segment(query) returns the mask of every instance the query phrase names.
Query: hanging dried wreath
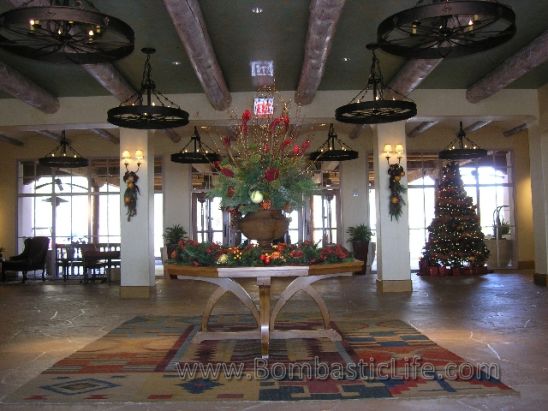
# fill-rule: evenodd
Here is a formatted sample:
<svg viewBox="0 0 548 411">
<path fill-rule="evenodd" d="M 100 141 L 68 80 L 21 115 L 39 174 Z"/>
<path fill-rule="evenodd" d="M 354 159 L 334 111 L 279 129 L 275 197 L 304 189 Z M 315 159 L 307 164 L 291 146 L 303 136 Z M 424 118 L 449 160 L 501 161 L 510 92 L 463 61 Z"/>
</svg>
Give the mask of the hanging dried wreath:
<svg viewBox="0 0 548 411">
<path fill-rule="evenodd" d="M 388 173 L 390 177 L 389 183 L 390 193 L 389 213 L 391 217 L 391 221 L 394 217 L 397 221 L 402 213 L 402 206 L 406 204 L 403 195 L 406 191 L 406 187 L 403 186 L 400 182 L 401 178 L 406 174 L 403 168 L 400 164 L 391 164 L 388 169 Z"/>
</svg>

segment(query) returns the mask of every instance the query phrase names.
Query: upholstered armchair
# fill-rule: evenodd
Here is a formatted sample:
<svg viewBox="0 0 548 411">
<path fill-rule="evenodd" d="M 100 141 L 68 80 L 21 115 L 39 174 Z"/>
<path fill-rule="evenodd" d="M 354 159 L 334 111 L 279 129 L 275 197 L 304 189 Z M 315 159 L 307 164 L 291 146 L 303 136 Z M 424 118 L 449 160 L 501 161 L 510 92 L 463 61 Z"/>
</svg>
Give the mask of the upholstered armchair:
<svg viewBox="0 0 548 411">
<path fill-rule="evenodd" d="M 49 245 L 49 237 L 33 237 L 25 239 L 24 244 L 24 249 L 22 253 L 16 256 L 11 257 L 2 263 L 2 281 L 5 281 L 6 277 L 6 271 L 21 271 L 23 274 L 23 282 L 27 281 L 27 272 L 30 271 L 42 270 L 42 280 L 45 281 L 45 269 L 47 253 Z"/>
</svg>

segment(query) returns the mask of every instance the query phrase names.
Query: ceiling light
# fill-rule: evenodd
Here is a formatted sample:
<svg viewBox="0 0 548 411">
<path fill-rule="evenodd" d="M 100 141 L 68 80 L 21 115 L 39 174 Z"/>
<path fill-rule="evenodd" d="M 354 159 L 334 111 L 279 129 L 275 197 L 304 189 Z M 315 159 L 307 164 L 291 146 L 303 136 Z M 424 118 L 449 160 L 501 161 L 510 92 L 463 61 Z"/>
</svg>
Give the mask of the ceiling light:
<svg viewBox="0 0 548 411">
<path fill-rule="evenodd" d="M 89 2 L 78 0 L 66 0 L 61 2 L 57 0 L 50 0 L 48 6 L 19 7 L 8 11 L 0 15 L 0 47 L 15 54 L 34 59 L 58 63 L 92 64 L 120 59 L 130 54 L 134 48 L 134 33 L 130 26 L 117 18 L 103 14 L 89 6 Z"/>
<path fill-rule="evenodd" d="M 84 158 L 74 149 L 72 147 L 66 137 L 65 131 L 63 130 L 61 139 L 58 146 L 52 151 L 38 160 L 40 165 L 53 168 L 71 168 L 86 167 L 88 164 L 88 160 Z"/>
<path fill-rule="evenodd" d="M 460 129 L 455 139 L 450 142 L 446 149 L 441 151 L 438 156 L 440 159 L 455 160 L 465 160 L 482 158 L 487 156 L 487 151 L 480 148 L 477 144 L 467 137 L 463 129 L 462 122 L 460 122 Z"/>
<path fill-rule="evenodd" d="M 420 0 L 414 8 L 407 9 L 389 17 L 380 24 L 377 31 L 379 47 L 389 53 L 409 58 L 435 59 L 462 56 L 486 50 L 502 44 L 514 36 L 516 31 L 515 20 L 515 14 L 511 8 L 494 0 Z"/>
<path fill-rule="evenodd" d="M 151 78 L 151 72 L 150 55 L 155 52 L 155 48 L 144 48 L 140 51 L 147 55 L 145 63 L 142 81 L 140 90 L 123 102 L 117 107 L 108 110 L 107 122 L 121 127 L 139 129 L 163 129 L 179 127 L 188 124 L 188 118 L 189 114 L 160 92 Z"/>
<path fill-rule="evenodd" d="M 179 152 L 171 154 L 171 161 L 174 162 L 186 164 L 207 163 L 212 163 L 221 159 L 220 155 L 216 153 L 208 146 L 204 143 L 202 143 L 197 127 L 194 127 L 194 133 L 191 137 L 190 141 Z"/>
<path fill-rule="evenodd" d="M 327 141 L 319 147 L 317 151 L 313 152 L 309 155 L 310 160 L 319 162 L 328 161 L 343 161 L 352 160 L 358 158 L 358 152 L 354 151 L 347 145 L 338 139 L 337 135 L 334 131 L 333 124 L 330 124 Z"/>
<path fill-rule="evenodd" d="M 260 7 L 254 7 L 251 9 L 252 13 L 257 14 L 261 14 L 263 11 L 264 10 Z"/>
<path fill-rule="evenodd" d="M 350 61 L 350 58 L 346 57 L 343 57 L 343 61 L 346 62 Z"/>
<path fill-rule="evenodd" d="M 179 61 L 172 61 L 172 64 L 176 66 L 182 65 L 181 64 L 181 62 Z"/>
<path fill-rule="evenodd" d="M 404 96 L 384 85 L 382 74 L 379 62 L 375 54 L 376 44 L 368 44 L 367 48 L 372 51 L 372 62 L 369 76 L 366 88 L 361 91 L 353 98 L 349 104 L 340 107 L 336 109 L 335 114 L 336 119 L 341 122 L 357 124 L 370 124 L 385 123 L 403 120 L 410 118 L 416 115 L 417 111 L 415 103 L 411 101 Z M 367 93 L 371 89 L 371 99 L 367 101 Z"/>
</svg>

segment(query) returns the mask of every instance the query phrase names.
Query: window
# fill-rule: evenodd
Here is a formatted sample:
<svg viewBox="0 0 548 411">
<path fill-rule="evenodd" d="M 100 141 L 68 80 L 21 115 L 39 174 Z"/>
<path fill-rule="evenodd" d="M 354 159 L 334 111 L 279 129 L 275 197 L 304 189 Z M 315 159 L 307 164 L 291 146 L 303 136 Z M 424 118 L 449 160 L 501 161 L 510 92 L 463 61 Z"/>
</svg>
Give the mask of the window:
<svg viewBox="0 0 548 411">
<path fill-rule="evenodd" d="M 50 244 L 53 249 L 58 244 L 85 243 L 98 243 L 115 244 L 121 242 L 120 221 L 120 166 L 119 159 L 91 159 L 88 167 L 72 169 L 55 169 L 40 166 L 35 160 L 18 162 L 18 227 L 19 251 L 23 246 L 24 238 L 35 236 L 47 236 L 51 238 Z M 161 163 L 156 159 L 154 170 L 155 207 L 159 207 L 155 217 L 155 251 L 158 255 L 162 242 L 162 196 Z"/>
</svg>

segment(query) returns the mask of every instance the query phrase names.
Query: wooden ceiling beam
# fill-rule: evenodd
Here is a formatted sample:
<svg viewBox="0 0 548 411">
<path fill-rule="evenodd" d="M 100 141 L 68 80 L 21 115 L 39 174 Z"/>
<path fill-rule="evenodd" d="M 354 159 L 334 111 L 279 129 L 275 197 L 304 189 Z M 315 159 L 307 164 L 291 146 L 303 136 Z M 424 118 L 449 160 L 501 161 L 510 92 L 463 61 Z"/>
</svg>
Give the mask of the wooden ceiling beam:
<svg viewBox="0 0 548 411">
<path fill-rule="evenodd" d="M 548 59 L 548 29 L 529 44 L 507 59 L 494 70 L 472 85 L 466 92 L 466 97 L 469 102 L 473 103 L 477 103 L 493 95 L 527 73 L 534 68 L 543 63 Z"/>
<path fill-rule="evenodd" d="M 14 69 L 4 63 L 0 62 L 0 89 L 29 105 L 49 114 L 57 112 L 60 106 L 57 98 L 49 92 L 26 77 Z"/>
<path fill-rule="evenodd" d="M 85 64 L 81 65 L 96 81 L 121 102 L 125 101 L 137 92 L 118 69 L 112 63 L 101 63 L 99 64 Z"/>
<path fill-rule="evenodd" d="M 181 136 L 176 132 L 172 129 L 164 129 L 165 134 L 169 137 L 172 142 L 177 143 L 181 140 Z"/>
<path fill-rule="evenodd" d="M 492 120 L 480 120 L 471 124 L 463 129 L 466 133 L 472 133 L 486 126 L 491 123 L 492 123 Z"/>
<path fill-rule="evenodd" d="M 173 22 L 175 28 L 204 91 L 214 109 L 217 110 L 225 110 L 230 106 L 231 100 L 231 95 L 228 89 L 221 69 L 219 65 L 211 43 L 198 1 L 196 0 L 164 0 L 164 4 Z"/>
<path fill-rule="evenodd" d="M 444 59 L 413 59 L 407 61 L 389 83 L 388 87 L 400 94 L 406 96 L 416 89 L 424 80 Z"/>
<path fill-rule="evenodd" d="M 24 144 L 23 142 L 17 139 L 7 136 L 0 134 L 0 142 L 3 142 L 17 146 L 23 146 Z"/>
<path fill-rule="evenodd" d="M 35 130 L 34 132 L 37 134 L 55 141 L 58 142 L 61 140 L 61 135 L 48 130 Z"/>
<path fill-rule="evenodd" d="M 96 129 L 90 129 L 90 131 L 91 131 L 99 136 L 104 139 L 113 143 L 113 144 L 117 144 L 121 143 L 119 138 L 108 131 L 103 129 L 99 129 L 95 128 Z"/>
<path fill-rule="evenodd" d="M 408 138 L 413 138 L 423 133 L 434 126 L 439 123 L 438 119 L 433 121 L 424 121 L 420 123 L 410 131 L 407 135 Z"/>
<path fill-rule="evenodd" d="M 504 130 L 502 133 L 504 137 L 508 137 L 507 138 L 519 133 L 524 130 L 527 130 L 528 128 L 528 124 L 526 123 L 522 123 L 517 126 L 507 130 Z"/>
<path fill-rule="evenodd" d="M 304 105 L 310 104 L 314 98 L 324 73 L 327 58 L 330 52 L 337 24 L 345 4 L 345 0 L 312 0 L 309 8 L 310 12 L 307 36 L 305 46 L 304 58 L 299 83 L 295 95 L 295 99 L 296 103 Z"/>
</svg>

